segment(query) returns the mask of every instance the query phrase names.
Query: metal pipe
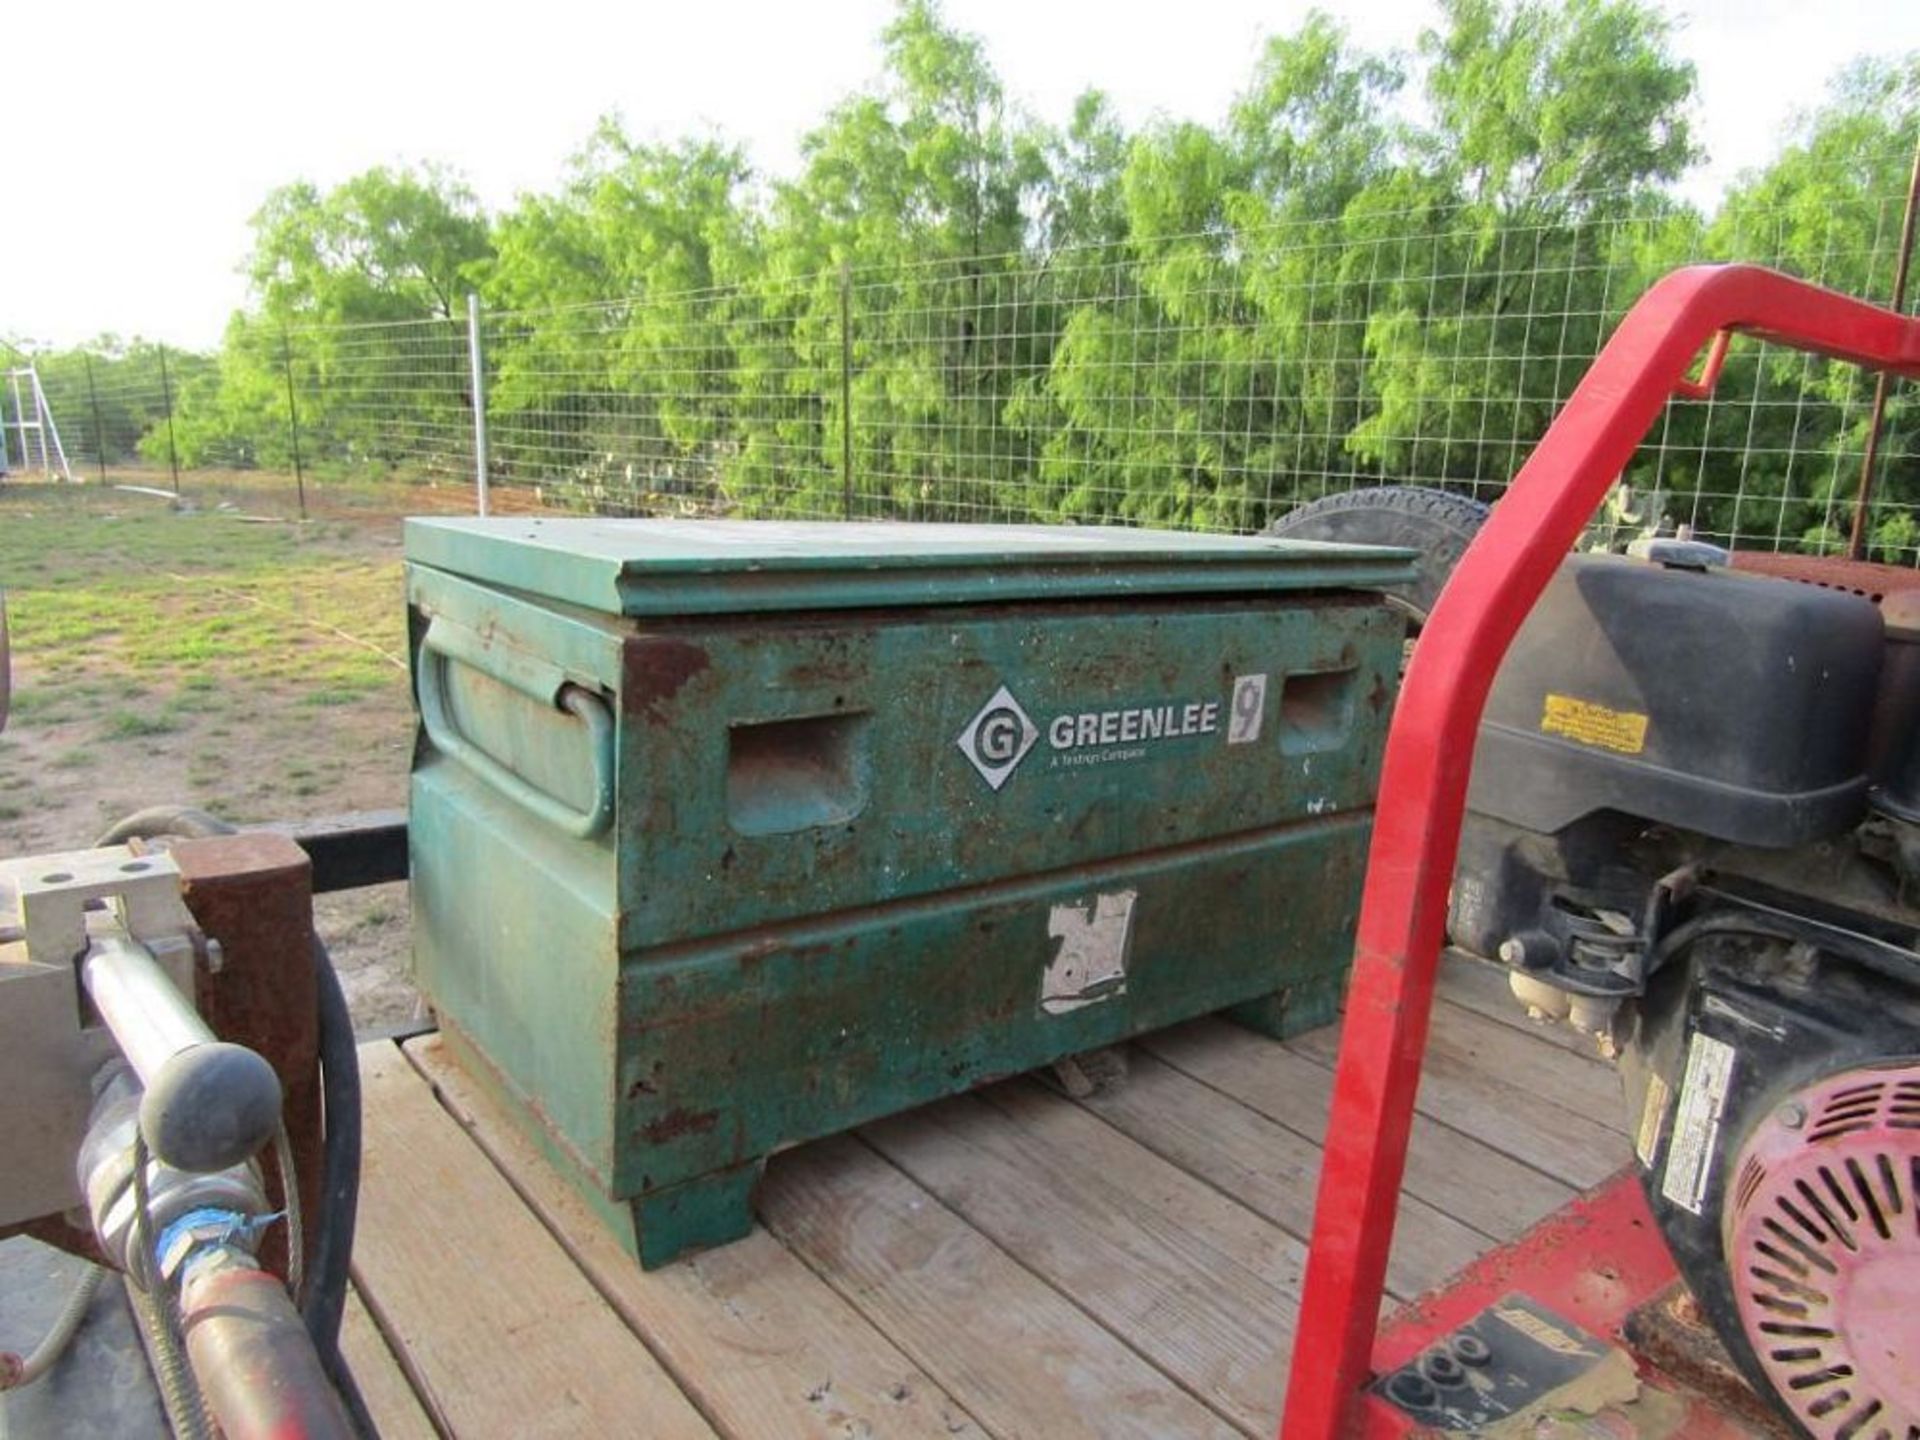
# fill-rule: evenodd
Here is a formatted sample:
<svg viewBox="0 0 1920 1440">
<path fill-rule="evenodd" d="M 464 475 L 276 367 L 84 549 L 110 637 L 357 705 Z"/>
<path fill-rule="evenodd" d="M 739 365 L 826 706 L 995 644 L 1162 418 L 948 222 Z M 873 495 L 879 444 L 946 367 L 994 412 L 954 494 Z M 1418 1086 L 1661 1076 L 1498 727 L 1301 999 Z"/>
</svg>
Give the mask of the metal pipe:
<svg viewBox="0 0 1920 1440">
<path fill-rule="evenodd" d="M 259 1269 L 245 1252 L 221 1246 L 192 1261 L 180 1287 L 180 1318 L 192 1369 L 201 1386 L 211 1417 L 228 1440 L 353 1440 L 354 1431 L 297 1311 L 278 1277 Z"/>
<path fill-rule="evenodd" d="M 120 934 L 94 937 L 82 965 L 82 978 L 91 1000 L 144 1087 L 154 1084 L 166 1062 L 184 1050 L 215 1041 L 215 1036 L 189 1000 L 158 965 L 145 947 Z"/>
<path fill-rule="evenodd" d="M 96 432 L 96 460 L 100 483 L 105 484 L 107 479 L 104 426 L 96 388 L 91 352 L 82 352 L 91 408 Z"/>
<path fill-rule="evenodd" d="M 303 520 L 307 514 L 304 493 L 304 479 L 299 430 L 299 418 L 295 394 L 288 332 L 282 328 L 282 357 L 288 404 L 291 450 L 291 456 L 295 471 L 299 513 Z"/>
<path fill-rule="evenodd" d="M 112 1265 L 128 1272 L 141 1284 L 152 1283 L 152 1238 L 187 1213 L 211 1209 L 258 1216 L 269 1210 L 257 1170 L 251 1163 L 212 1173 L 186 1172 L 153 1159 L 141 1133 L 140 1114 L 145 1096 L 126 1061 L 114 1058 L 96 1078 L 95 1106 L 78 1154 L 77 1174 L 101 1252 Z"/>
<path fill-rule="evenodd" d="M 470 292 L 468 296 L 468 336 L 475 451 L 477 514 L 483 518 L 490 513 L 490 483 L 488 469 L 484 364 L 481 334 L 480 303 L 478 295 Z"/>
<path fill-rule="evenodd" d="M 218 1041 L 188 999 L 160 968 L 146 948 L 122 935 L 96 935 L 81 966 L 82 980 L 93 1003 L 144 1088 L 138 1127 L 151 1150 L 166 1164 L 192 1173 L 210 1173 L 242 1164 L 271 1139 L 281 1124 L 282 1093 L 277 1075 L 263 1058 L 246 1047 Z"/>
<path fill-rule="evenodd" d="M 165 410 L 168 441 L 168 449 L 174 494 L 178 496 L 180 492 L 179 463 L 175 433 L 173 397 L 165 347 L 163 343 L 157 347 Z"/>
<path fill-rule="evenodd" d="M 843 519 L 852 520 L 854 505 L 854 451 L 852 397 L 852 374 L 853 352 L 851 325 L 850 267 L 843 261 L 839 275 L 839 299 L 841 342 L 840 389 L 841 395 L 843 509 Z"/>
<path fill-rule="evenodd" d="M 1891 381 L 1889 374 L 1883 370 L 1877 376 L 1849 540 L 1848 557 L 1857 561 L 1865 558 L 1867 525 L 1874 484 L 1879 445 Z M 1890 309 L 1903 313 L 1915 228 L 1916 210 L 1920 210 L 1920 139 L 1917 139 L 1902 223 Z"/>
</svg>

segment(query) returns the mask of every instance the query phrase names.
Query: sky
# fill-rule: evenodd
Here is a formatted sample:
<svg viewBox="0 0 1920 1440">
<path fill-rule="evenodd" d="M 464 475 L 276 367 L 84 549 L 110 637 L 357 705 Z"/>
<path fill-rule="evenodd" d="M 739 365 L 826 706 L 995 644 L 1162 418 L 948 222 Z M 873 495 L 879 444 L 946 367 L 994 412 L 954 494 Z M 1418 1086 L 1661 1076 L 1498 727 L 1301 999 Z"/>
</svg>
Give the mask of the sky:
<svg viewBox="0 0 1920 1440">
<path fill-rule="evenodd" d="M 461 173 L 487 206 L 506 207 L 523 191 L 550 189 L 602 114 L 614 112 L 643 140 L 714 132 L 745 146 L 762 174 L 792 174 L 802 137 L 838 99 L 875 79 L 891 0 L 549 0 L 510 6 L 416 0 L 334 0 L 329 5 L 191 0 L 10 0 L 0 34 L 0 94 L 8 139 L 0 165 L 0 336 L 65 346 L 108 331 L 209 348 L 247 293 L 240 269 L 251 241 L 247 222 L 271 188 L 301 178 L 327 187 L 373 165 L 435 160 Z M 1133 126 L 1156 117 L 1216 122 L 1248 78 L 1264 37 L 1290 32 L 1311 8 L 1309 0 L 945 0 L 948 22 L 981 36 L 1011 99 L 1044 120 L 1062 124 L 1082 89 L 1101 87 Z M 1710 205 L 1737 174 L 1770 158 L 1795 114 L 1818 103 L 1832 74 L 1854 56 L 1920 50 L 1920 0 L 1671 0 L 1678 51 L 1698 67 L 1697 133 L 1710 158 L 1683 186 L 1688 198 Z M 1320 0 L 1364 49 L 1409 51 L 1436 14 L 1431 0 Z"/>
</svg>

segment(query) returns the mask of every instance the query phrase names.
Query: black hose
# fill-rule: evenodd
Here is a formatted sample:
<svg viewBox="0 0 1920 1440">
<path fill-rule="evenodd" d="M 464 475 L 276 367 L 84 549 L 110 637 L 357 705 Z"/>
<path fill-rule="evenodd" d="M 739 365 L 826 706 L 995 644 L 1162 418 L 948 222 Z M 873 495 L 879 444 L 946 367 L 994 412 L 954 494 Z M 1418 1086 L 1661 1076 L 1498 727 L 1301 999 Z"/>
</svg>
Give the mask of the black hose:
<svg viewBox="0 0 1920 1440">
<path fill-rule="evenodd" d="M 1905 984 L 1913 983 L 1916 971 L 1913 953 L 1903 945 L 1875 936 L 1842 930 L 1813 919 L 1785 912 L 1739 896 L 1729 896 L 1734 908 L 1715 909 L 1677 926 L 1658 942 L 1648 973 L 1652 973 L 1695 942 L 1716 934 L 1766 938 L 1791 943 L 1805 943 L 1851 962 L 1867 970 Z"/>
<path fill-rule="evenodd" d="M 340 1370 L 338 1340 L 349 1280 L 349 1265 L 356 1222 L 361 1152 L 361 1100 L 356 1048 L 350 1011 L 328 950 L 316 935 L 313 942 L 325 1130 L 321 1191 L 314 1255 L 302 1315 L 323 1362 L 332 1374 Z"/>
<path fill-rule="evenodd" d="M 162 805 L 146 808 L 123 817 L 93 842 L 95 848 L 124 843 L 129 840 L 174 836 L 186 838 L 206 838 L 237 833 L 235 826 L 195 807 L 183 805 Z"/>
</svg>

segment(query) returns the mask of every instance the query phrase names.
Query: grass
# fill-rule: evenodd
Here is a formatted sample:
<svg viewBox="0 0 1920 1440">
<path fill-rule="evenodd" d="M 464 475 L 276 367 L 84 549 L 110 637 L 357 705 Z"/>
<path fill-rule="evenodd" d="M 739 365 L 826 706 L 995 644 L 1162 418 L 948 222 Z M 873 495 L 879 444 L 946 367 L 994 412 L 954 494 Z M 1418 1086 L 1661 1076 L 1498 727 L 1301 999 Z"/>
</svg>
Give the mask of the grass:
<svg viewBox="0 0 1920 1440">
<path fill-rule="evenodd" d="M 14 721 L 56 723 L 69 717 L 69 703 L 80 698 L 77 685 L 64 691 L 56 691 L 43 688 L 26 688 L 10 697 L 9 714 Z"/>
<path fill-rule="evenodd" d="M 39 658 L 34 684 L 16 693 L 13 713 L 23 719 L 61 719 L 106 676 L 118 677 L 121 698 L 164 681 L 203 699 L 174 699 L 176 710 L 216 707 L 221 694 L 258 682 L 311 681 L 313 705 L 345 704 L 393 688 L 400 673 L 385 657 L 343 639 L 341 631 L 396 656 L 405 645 L 397 563 L 373 563 L 355 549 L 353 527 L 337 524 L 249 524 L 223 513 L 181 513 L 136 503 L 109 491 L 38 487 L 38 494 L 0 492 L 0 586 L 6 586 L 16 655 Z M 132 710 L 116 709 L 105 724 L 113 739 L 163 734 L 179 728 L 175 714 L 147 719 Z"/>
<path fill-rule="evenodd" d="M 102 727 L 102 737 L 111 740 L 142 738 L 176 733 L 181 727 L 178 719 L 164 712 L 154 713 L 124 710 L 109 713 Z"/>
<path fill-rule="evenodd" d="M 346 514 L 306 522 L 253 523 L 213 508 L 180 509 L 98 486 L 0 485 L 0 580 L 10 616 L 15 681 L 9 729 L 0 738 L 0 761 L 43 782 L 30 806 L 7 784 L 7 847 L 85 843 L 109 783 L 113 801 L 193 802 L 243 818 L 393 805 L 404 791 L 409 703 L 404 669 L 392 661 L 406 650 L 397 514 L 411 507 L 416 491 L 389 489 L 347 496 Z M 237 480 L 231 493 L 240 509 L 255 514 L 292 498 L 246 491 Z"/>
</svg>

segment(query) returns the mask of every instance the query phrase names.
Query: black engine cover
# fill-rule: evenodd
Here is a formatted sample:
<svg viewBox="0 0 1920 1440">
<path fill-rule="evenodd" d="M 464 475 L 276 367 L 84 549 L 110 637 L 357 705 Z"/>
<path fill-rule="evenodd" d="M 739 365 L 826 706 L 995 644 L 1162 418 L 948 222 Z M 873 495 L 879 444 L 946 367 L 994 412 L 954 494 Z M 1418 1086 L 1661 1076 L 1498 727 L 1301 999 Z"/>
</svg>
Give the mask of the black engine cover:
<svg viewBox="0 0 1920 1440">
<path fill-rule="evenodd" d="M 1468 811 L 1536 834 L 1554 834 L 1597 812 L 1612 810 L 1735 843 L 1788 848 L 1840 833 L 1860 821 L 1867 798 L 1867 740 L 1882 659 L 1883 631 L 1876 607 L 1857 595 L 1723 570 L 1693 571 L 1615 556 L 1572 556 L 1562 565 L 1515 641 L 1492 692 L 1476 750 Z"/>
</svg>

